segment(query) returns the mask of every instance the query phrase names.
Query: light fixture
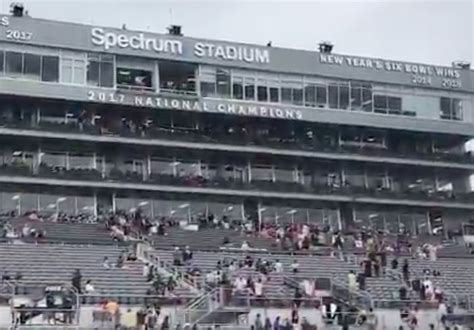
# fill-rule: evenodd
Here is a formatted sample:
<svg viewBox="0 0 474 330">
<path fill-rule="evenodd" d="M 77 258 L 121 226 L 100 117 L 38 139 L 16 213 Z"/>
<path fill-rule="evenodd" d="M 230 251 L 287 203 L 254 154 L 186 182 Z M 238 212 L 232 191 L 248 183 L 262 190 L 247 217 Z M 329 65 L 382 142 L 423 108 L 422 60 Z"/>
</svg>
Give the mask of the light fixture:
<svg viewBox="0 0 474 330">
<path fill-rule="evenodd" d="M 178 206 L 179 209 L 183 209 L 188 207 L 191 205 L 188 203 L 184 203 L 186 204 L 182 204 Z"/>
<path fill-rule="evenodd" d="M 289 210 L 287 213 L 287 214 L 291 214 L 291 215 L 296 213 L 299 212 L 295 209 L 291 209 L 293 210 Z"/>
<path fill-rule="evenodd" d="M 128 211 L 131 213 L 135 213 L 137 209 L 136 208 L 132 208 Z"/>
<path fill-rule="evenodd" d="M 68 199 L 65 197 L 61 197 L 57 199 L 56 202 L 59 203 L 66 201 Z"/>
<path fill-rule="evenodd" d="M 139 203 L 138 206 L 140 207 L 145 206 L 149 204 L 149 201 L 143 201 Z"/>
<path fill-rule="evenodd" d="M 56 208 L 56 204 L 52 203 L 53 204 L 48 204 L 47 207 L 48 209 L 52 209 Z"/>
<path fill-rule="evenodd" d="M 21 199 L 20 198 L 20 195 L 14 195 L 11 199 L 16 201 L 17 200 Z"/>
<path fill-rule="evenodd" d="M 260 212 L 264 212 L 268 209 L 264 208 L 260 208 L 259 210 Z"/>
</svg>

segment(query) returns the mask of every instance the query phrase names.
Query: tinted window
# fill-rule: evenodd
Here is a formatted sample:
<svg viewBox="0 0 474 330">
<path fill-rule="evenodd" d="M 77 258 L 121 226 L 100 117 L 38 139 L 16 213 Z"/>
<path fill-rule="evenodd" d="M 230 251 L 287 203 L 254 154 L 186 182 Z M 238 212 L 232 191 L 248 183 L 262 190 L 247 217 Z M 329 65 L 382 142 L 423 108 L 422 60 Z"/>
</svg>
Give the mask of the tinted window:
<svg viewBox="0 0 474 330">
<path fill-rule="evenodd" d="M 3 73 L 4 67 L 4 52 L 2 51 L 0 51 L 0 74 Z"/>
<path fill-rule="evenodd" d="M 24 75 L 28 77 L 29 78 L 39 79 L 40 75 L 41 67 L 41 57 L 38 55 L 28 54 L 24 54 L 24 64 L 23 69 Z"/>
<path fill-rule="evenodd" d="M 21 53 L 15 52 L 6 52 L 6 73 L 21 75 L 22 71 L 22 65 L 23 57 Z"/>
<path fill-rule="evenodd" d="M 59 57 L 55 56 L 43 56 L 42 59 L 42 81 L 51 82 L 58 82 L 59 80 Z"/>
<path fill-rule="evenodd" d="M 100 86 L 105 87 L 113 87 L 114 85 L 114 74 L 113 70 L 114 66 L 113 63 L 109 62 L 102 62 L 101 64 L 100 77 Z"/>
</svg>

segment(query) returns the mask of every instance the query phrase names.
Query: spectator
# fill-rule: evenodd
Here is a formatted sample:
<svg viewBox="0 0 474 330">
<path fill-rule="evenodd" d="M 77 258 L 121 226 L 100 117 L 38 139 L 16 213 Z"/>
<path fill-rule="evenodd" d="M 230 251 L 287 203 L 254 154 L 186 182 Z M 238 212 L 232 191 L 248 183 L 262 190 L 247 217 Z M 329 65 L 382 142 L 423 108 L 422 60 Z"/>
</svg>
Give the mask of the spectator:
<svg viewBox="0 0 474 330">
<path fill-rule="evenodd" d="M 405 259 L 402 268 L 403 280 L 407 283 L 409 283 L 409 276 L 410 278 L 409 271 L 409 266 L 408 259 Z"/>
<path fill-rule="evenodd" d="M 148 277 L 150 269 L 149 263 L 147 263 L 143 266 L 143 270 L 142 273 L 143 277 Z"/>
<path fill-rule="evenodd" d="M 94 292 L 95 290 L 94 286 L 92 285 L 91 280 L 87 280 L 85 287 L 85 292 L 88 294 L 90 294 Z"/>
<path fill-rule="evenodd" d="M 348 286 L 349 290 L 354 291 L 357 289 L 357 285 L 356 276 L 354 272 L 354 271 L 351 270 L 347 276 L 348 280 Z"/>
<path fill-rule="evenodd" d="M 359 290 L 360 290 L 364 291 L 366 287 L 366 278 L 364 273 L 361 272 L 358 274 L 357 281 L 359 285 Z"/>
<path fill-rule="evenodd" d="M 258 278 L 257 282 L 254 283 L 254 293 L 256 298 L 258 299 L 262 299 L 263 297 L 263 284 L 261 278 Z"/>
<path fill-rule="evenodd" d="M 371 309 L 370 307 L 369 312 L 367 315 L 367 319 L 366 321 L 368 330 L 376 330 L 377 328 L 378 323 L 378 319 L 372 308 Z"/>
<path fill-rule="evenodd" d="M 73 275 L 72 280 L 72 285 L 76 290 L 79 293 L 83 292 L 81 290 L 82 287 L 81 284 L 82 277 L 81 273 L 79 269 L 76 269 Z"/>
<path fill-rule="evenodd" d="M 272 325 L 271 321 L 269 317 L 267 317 L 265 321 L 264 328 L 264 330 L 272 330 Z"/>
<path fill-rule="evenodd" d="M 299 264 L 297 260 L 295 259 L 293 263 L 291 265 L 292 272 L 296 274 L 297 272 L 298 274 L 299 268 Z"/>
<path fill-rule="evenodd" d="M 193 253 L 191 251 L 189 246 L 186 246 L 184 251 L 183 252 L 182 258 L 184 263 L 186 263 L 188 261 L 192 260 L 193 256 Z"/>
<path fill-rule="evenodd" d="M 280 316 L 277 316 L 274 321 L 273 324 L 273 330 L 280 330 Z"/>
<path fill-rule="evenodd" d="M 123 252 L 119 254 L 119 256 L 116 263 L 116 268 L 122 268 L 124 265 L 125 258 Z"/>
<path fill-rule="evenodd" d="M 298 288 L 295 290 L 294 299 L 294 305 L 296 309 L 299 309 L 301 305 L 303 296 L 302 295 L 299 289 Z"/>
<path fill-rule="evenodd" d="M 163 320 L 161 326 L 161 330 L 169 330 L 170 328 L 170 324 L 169 317 L 170 316 L 166 315 Z"/>
<path fill-rule="evenodd" d="M 102 263 L 104 268 L 109 269 L 110 267 L 109 261 L 107 256 L 105 256 Z"/>
<path fill-rule="evenodd" d="M 392 260 L 391 264 L 391 268 L 394 270 L 396 270 L 398 267 L 398 259 L 396 257 Z"/>
<path fill-rule="evenodd" d="M 283 265 L 278 258 L 277 260 L 276 258 L 275 266 L 274 264 L 275 272 L 280 273 L 284 272 L 283 271 Z"/>
<path fill-rule="evenodd" d="M 181 266 L 182 264 L 182 259 L 181 261 L 182 254 L 179 247 L 175 247 L 173 254 L 173 265 L 176 266 Z"/>
<path fill-rule="evenodd" d="M 299 314 L 297 309 L 293 309 L 291 313 L 291 322 L 293 325 L 293 327 L 297 327 L 299 323 Z"/>
<path fill-rule="evenodd" d="M 132 330 L 136 329 L 137 323 L 137 316 L 135 312 L 133 312 L 129 307 L 126 312 L 122 315 L 121 316 L 121 321 L 122 327 L 126 330 Z"/>
<path fill-rule="evenodd" d="M 261 319 L 261 315 L 258 313 L 257 312 L 255 320 L 254 325 L 255 330 L 263 330 L 264 328 L 263 323 Z"/>
<path fill-rule="evenodd" d="M 249 250 L 250 248 L 249 243 L 248 245 L 247 241 L 243 241 L 242 246 L 241 244 L 241 249 L 244 250 Z"/>
</svg>

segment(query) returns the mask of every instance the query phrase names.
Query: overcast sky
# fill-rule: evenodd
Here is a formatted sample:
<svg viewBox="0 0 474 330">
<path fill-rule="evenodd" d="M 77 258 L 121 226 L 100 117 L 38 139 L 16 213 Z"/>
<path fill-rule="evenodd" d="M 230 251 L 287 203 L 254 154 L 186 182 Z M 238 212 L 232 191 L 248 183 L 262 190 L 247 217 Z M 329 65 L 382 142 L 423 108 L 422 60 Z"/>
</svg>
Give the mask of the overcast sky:
<svg viewBox="0 0 474 330">
<path fill-rule="evenodd" d="M 127 0 L 23 0 L 31 16 L 36 17 L 118 27 L 125 23 L 129 29 L 163 32 L 170 23 L 182 25 L 184 34 L 196 37 L 264 44 L 271 39 L 274 46 L 305 49 L 315 49 L 320 40 L 329 40 L 333 42 L 337 53 L 448 65 L 454 60 L 466 60 L 474 63 L 474 0 L 451 0 L 435 1 L 421 0 L 401 1 L 339 1 L 335 0 L 321 1 L 284 1 L 216 0 L 212 1 L 192 0 Z M 1 11 L 7 13 L 11 0 L 0 0 Z"/>
</svg>

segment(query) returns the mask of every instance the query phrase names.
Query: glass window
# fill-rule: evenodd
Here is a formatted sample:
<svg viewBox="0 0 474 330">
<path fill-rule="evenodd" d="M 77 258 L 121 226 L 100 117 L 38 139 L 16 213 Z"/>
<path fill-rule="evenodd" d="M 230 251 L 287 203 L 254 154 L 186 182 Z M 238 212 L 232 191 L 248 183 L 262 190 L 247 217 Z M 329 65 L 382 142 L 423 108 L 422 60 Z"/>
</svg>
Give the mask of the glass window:
<svg viewBox="0 0 474 330">
<path fill-rule="evenodd" d="M 269 88 L 270 96 L 270 102 L 278 103 L 279 101 L 279 88 L 277 87 L 271 87 Z"/>
<path fill-rule="evenodd" d="M 85 84 L 85 61 L 83 60 L 74 60 L 73 65 L 73 83 L 82 85 Z"/>
<path fill-rule="evenodd" d="M 318 107 L 326 107 L 327 105 L 327 86 L 323 85 L 318 85 L 320 86 L 316 86 L 316 102 Z"/>
<path fill-rule="evenodd" d="M 246 77 L 245 80 L 245 99 L 248 100 L 255 100 L 255 79 L 253 78 Z"/>
<path fill-rule="evenodd" d="M 231 79 L 230 72 L 229 70 L 219 69 L 219 67 L 216 71 L 217 90 L 217 94 L 222 97 L 226 98 L 230 97 L 230 93 Z"/>
<path fill-rule="evenodd" d="M 310 107 L 315 107 L 316 105 L 316 87 L 313 85 L 309 85 L 305 86 L 305 106 Z"/>
<path fill-rule="evenodd" d="M 243 78 L 241 77 L 233 77 L 233 98 L 236 99 L 242 100 L 243 98 Z"/>
<path fill-rule="evenodd" d="M 114 57 L 110 55 L 89 54 L 88 58 L 87 73 L 87 83 L 90 85 L 104 87 L 114 87 Z"/>
<path fill-rule="evenodd" d="M 4 70 L 4 52 L 2 51 L 0 51 L 0 74 L 2 74 Z"/>
<path fill-rule="evenodd" d="M 365 88 L 362 89 L 362 104 L 363 110 L 367 112 L 371 112 L 373 111 L 372 91 L 372 86 L 370 85 L 366 85 Z"/>
<path fill-rule="evenodd" d="M 100 86 L 103 87 L 113 87 L 114 85 L 114 66 L 112 62 L 102 62 L 100 66 Z"/>
<path fill-rule="evenodd" d="M 298 105 L 303 105 L 303 89 L 301 88 L 293 88 L 293 104 Z"/>
<path fill-rule="evenodd" d="M 463 116 L 462 106 L 462 102 L 460 99 L 456 99 L 444 97 L 440 97 L 440 118 L 442 119 L 453 120 L 462 120 Z"/>
<path fill-rule="evenodd" d="M 339 108 L 342 109 L 348 109 L 349 107 L 349 89 L 348 85 L 343 85 L 339 86 Z"/>
<path fill-rule="evenodd" d="M 150 71 L 137 69 L 123 68 L 117 68 L 117 74 L 116 72 L 117 80 L 117 87 L 119 88 L 139 90 L 149 90 L 153 88 L 153 73 Z"/>
<path fill-rule="evenodd" d="M 159 76 L 160 90 L 161 92 L 181 94 L 196 94 L 196 77 L 197 65 L 189 63 L 182 62 L 166 61 L 164 60 L 159 62 Z M 204 72 L 210 71 L 214 78 L 215 74 L 215 68 L 203 68 Z"/>
<path fill-rule="evenodd" d="M 29 79 L 32 79 L 39 80 L 40 76 L 41 61 L 41 57 L 39 55 L 29 54 L 24 54 L 24 59 L 23 72 L 25 77 Z"/>
<path fill-rule="evenodd" d="M 61 82 L 64 83 L 72 83 L 73 79 L 73 60 L 64 58 L 61 61 Z"/>
<path fill-rule="evenodd" d="M 6 52 L 6 65 L 5 72 L 8 74 L 18 75 L 18 76 L 22 74 L 23 60 L 23 58 L 22 53 L 14 52 Z"/>
<path fill-rule="evenodd" d="M 463 112 L 462 105 L 462 101 L 458 99 L 453 99 L 453 111 L 452 116 L 454 120 L 462 120 L 463 118 Z"/>
<path fill-rule="evenodd" d="M 282 87 L 281 89 L 281 93 L 282 103 L 289 104 L 293 103 L 292 102 L 292 88 L 286 87 Z"/>
<path fill-rule="evenodd" d="M 42 81 L 51 82 L 58 82 L 59 80 L 59 57 L 55 56 L 43 56 L 42 59 Z"/>
<path fill-rule="evenodd" d="M 331 84 L 328 86 L 328 90 L 329 98 L 328 96 L 329 102 L 329 107 L 335 109 L 336 109 L 339 107 L 338 100 L 338 86 L 333 84 Z"/>
<path fill-rule="evenodd" d="M 387 108 L 388 106 L 387 101 L 387 97 L 382 95 L 375 95 L 374 98 L 374 112 L 379 113 L 387 113 Z"/>
<path fill-rule="evenodd" d="M 262 79 L 258 79 L 257 84 L 257 97 L 258 101 L 263 102 L 267 102 L 268 100 L 268 91 L 267 84 L 266 80 Z"/>
<path fill-rule="evenodd" d="M 362 106 L 362 88 L 361 84 L 355 83 L 351 83 L 351 91 L 350 89 L 351 97 L 351 109 L 354 110 L 360 110 Z"/>
<path fill-rule="evenodd" d="M 61 82 L 68 84 L 72 83 L 75 84 L 84 84 L 85 82 L 84 73 L 85 75 L 85 62 L 84 60 L 69 58 L 61 58 Z"/>
<path fill-rule="evenodd" d="M 399 97 L 388 97 L 388 105 L 389 113 L 392 114 L 401 114 L 402 104 L 401 98 Z"/>
<path fill-rule="evenodd" d="M 451 102 L 450 98 L 441 97 L 440 102 L 440 115 L 441 119 L 450 119 L 451 115 Z"/>
</svg>

